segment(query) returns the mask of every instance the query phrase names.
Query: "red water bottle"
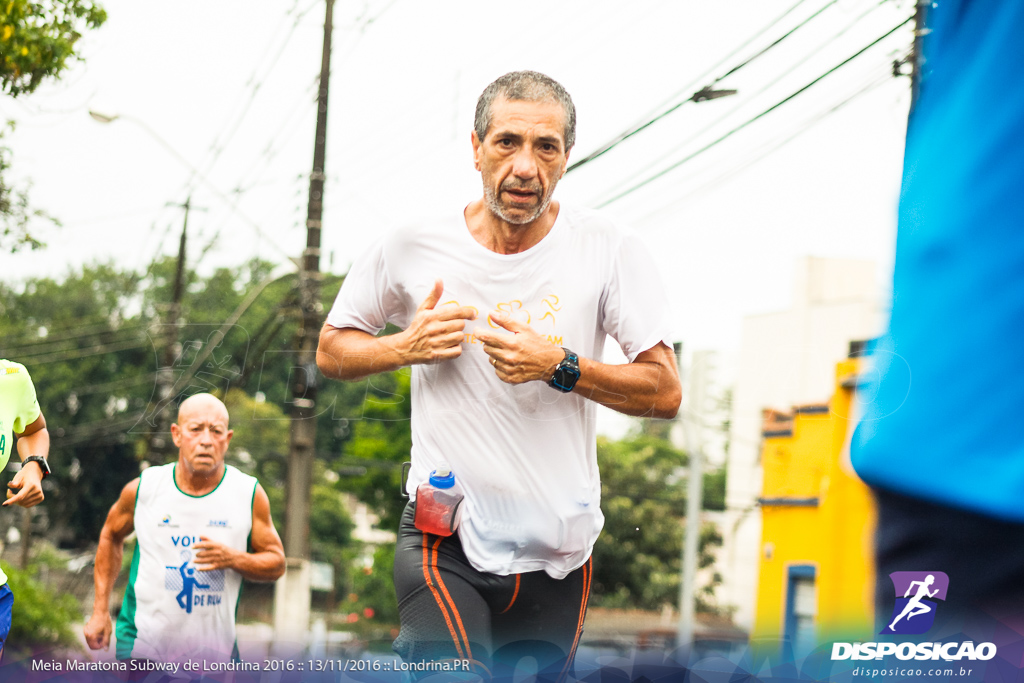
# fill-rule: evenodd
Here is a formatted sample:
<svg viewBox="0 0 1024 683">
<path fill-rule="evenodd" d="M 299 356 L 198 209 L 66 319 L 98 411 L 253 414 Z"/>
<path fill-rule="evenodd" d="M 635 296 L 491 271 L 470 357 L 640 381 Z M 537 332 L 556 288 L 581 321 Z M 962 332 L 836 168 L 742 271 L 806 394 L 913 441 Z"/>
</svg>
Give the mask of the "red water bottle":
<svg viewBox="0 0 1024 683">
<path fill-rule="evenodd" d="M 455 476 L 447 465 L 441 464 L 432 472 L 427 482 L 420 484 L 417 489 L 414 522 L 416 528 L 424 532 L 440 536 L 450 536 L 458 526 L 460 509 L 463 499 L 463 495 L 455 480 Z"/>
</svg>

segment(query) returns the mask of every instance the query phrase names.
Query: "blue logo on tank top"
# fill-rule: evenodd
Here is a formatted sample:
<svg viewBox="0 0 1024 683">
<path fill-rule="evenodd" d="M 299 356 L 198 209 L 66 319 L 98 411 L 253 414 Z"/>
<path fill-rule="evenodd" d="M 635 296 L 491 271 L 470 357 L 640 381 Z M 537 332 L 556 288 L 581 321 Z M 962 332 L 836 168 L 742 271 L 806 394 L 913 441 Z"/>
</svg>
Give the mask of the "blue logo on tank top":
<svg viewBox="0 0 1024 683">
<path fill-rule="evenodd" d="M 222 603 L 224 588 L 224 570 L 199 571 L 191 560 L 191 552 L 185 549 L 180 555 L 183 561 L 180 566 L 165 566 L 165 590 L 175 592 L 175 598 L 180 608 L 190 615 L 195 607 L 216 606 Z"/>
</svg>

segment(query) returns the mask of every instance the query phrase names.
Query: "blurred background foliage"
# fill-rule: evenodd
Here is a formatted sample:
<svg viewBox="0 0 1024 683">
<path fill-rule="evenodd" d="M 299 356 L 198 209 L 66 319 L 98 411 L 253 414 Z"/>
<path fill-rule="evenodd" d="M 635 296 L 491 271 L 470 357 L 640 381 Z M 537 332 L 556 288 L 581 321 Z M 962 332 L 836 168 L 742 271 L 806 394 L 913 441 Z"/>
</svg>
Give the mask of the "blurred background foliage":
<svg viewBox="0 0 1024 683">
<path fill-rule="evenodd" d="M 176 264 L 173 258 L 162 258 L 140 273 L 110 263 L 93 265 L 58 280 L 41 277 L 17 287 L 0 282 L 0 355 L 28 366 L 51 431 L 54 475 L 47 479 L 47 502 L 33 513 L 32 534 L 70 552 L 91 552 L 106 514 L 121 488 L 146 466 L 163 462 L 146 451 L 153 428 L 156 373 L 168 334 L 163 322 Z M 275 277 L 268 262 L 254 261 L 232 269 L 220 268 L 207 275 L 188 270 L 177 339 L 182 349 L 175 364 L 175 376 L 191 375 L 176 399 L 206 390 L 224 397 L 235 432 L 227 462 L 258 477 L 269 496 L 275 524 L 284 529 L 288 439 L 289 379 L 294 355 L 289 351 L 296 327 L 294 274 Z M 410 373 L 404 370 L 352 383 L 320 381 L 317 452 L 311 523 L 312 559 L 335 567 L 335 586 L 327 605 L 363 629 L 366 623 L 390 626 L 398 621 L 391 579 L 394 545 L 369 546 L 353 538 L 352 506 L 363 502 L 379 520 L 376 528 L 395 532 L 406 500 L 400 496 L 401 468 L 410 453 Z M 605 528 L 595 549 L 594 606 L 655 609 L 677 604 L 686 497 L 686 454 L 670 445 L 664 423 L 652 423 L 621 440 L 598 440 Z M 706 525 L 700 539 L 700 566 L 706 570 L 700 609 L 715 612 L 713 556 L 722 539 L 714 526 Z M 197 352 L 260 284 L 270 282 L 243 312 L 202 366 L 191 367 Z M 704 506 L 711 511 L 724 508 L 724 470 L 704 475 Z M 342 277 L 326 276 L 321 300 L 328 309 L 342 283 Z M 20 523 L 13 510 L 0 511 L 2 529 Z M 165 408 L 173 420 L 177 400 Z"/>
<path fill-rule="evenodd" d="M 73 646 L 71 623 L 81 618 L 79 604 L 68 590 L 48 584 L 44 577 L 63 564 L 76 585 L 90 584 L 88 559 L 107 512 L 121 488 L 145 467 L 174 457 L 150 452 L 151 434 L 161 422 L 156 406 L 157 371 L 169 339 L 177 341 L 174 377 L 182 383 L 164 413 L 173 419 L 178 400 L 205 390 L 225 399 L 235 432 L 227 461 L 260 479 L 269 496 L 276 526 L 284 523 L 292 344 L 297 324 L 295 274 L 275 277 L 273 264 L 259 260 L 210 272 L 186 270 L 179 322 L 170 333 L 165 324 L 176 268 L 175 258 L 157 258 L 141 272 L 112 263 L 96 263 L 58 279 L 38 278 L 16 285 L 0 282 L 0 355 L 27 365 L 51 430 L 53 475 L 45 481 L 47 502 L 29 512 L 0 510 L 0 529 L 8 542 L 35 543 L 35 551 L 20 568 L 4 564 L 19 604 L 10 641 L 49 648 Z M 395 531 L 405 500 L 400 497 L 401 464 L 410 457 L 410 373 L 401 371 L 353 383 L 319 382 L 315 478 L 310 525 L 313 559 L 334 566 L 335 585 L 326 604 L 356 630 L 397 624 L 397 607 L 391 583 L 394 544 L 371 546 L 354 539 L 351 511 L 361 502 L 377 517 L 379 529 Z M 668 444 L 666 423 L 643 422 L 637 433 L 617 442 L 602 438 L 598 446 L 606 527 L 596 546 L 593 605 L 655 609 L 677 603 L 686 489 L 687 455 Z M 101 6 L 88 0 L 13 0 L 0 4 L 0 90 L 8 97 L 27 96 L 79 58 L 74 49 L 82 32 L 99 27 L 107 18 Z M 0 132 L 0 252 L 42 247 L 37 228 L 60 223 L 29 203 L 29 182 L 8 183 L 13 160 Z M 715 611 L 714 551 L 722 542 L 716 528 L 706 524 L 700 537 L 700 566 L 706 570 L 699 610 Z M 704 509 L 723 510 L 725 482 L 724 468 L 704 475 Z M 325 276 L 321 304 L 329 308 L 343 278 Z M 217 332 L 225 334 L 209 358 L 198 364 L 195 358 Z M 62 561 L 49 544 L 65 552 Z M 236 313 L 236 323 L 223 326 Z"/>
</svg>

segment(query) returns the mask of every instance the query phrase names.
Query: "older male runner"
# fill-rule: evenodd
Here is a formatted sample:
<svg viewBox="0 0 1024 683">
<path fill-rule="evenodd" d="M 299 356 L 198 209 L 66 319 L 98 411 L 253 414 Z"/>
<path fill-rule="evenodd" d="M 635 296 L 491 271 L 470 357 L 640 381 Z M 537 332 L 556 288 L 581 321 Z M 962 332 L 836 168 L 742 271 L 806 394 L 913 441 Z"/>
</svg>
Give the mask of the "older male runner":
<svg viewBox="0 0 1024 683">
<path fill-rule="evenodd" d="M 13 435 L 18 434 L 17 450 L 23 466 L 8 485 L 7 499 L 2 506 L 18 505 L 25 508 L 34 506 L 44 500 L 41 483 L 50 471 L 46 458 L 49 451 L 50 442 L 45 419 L 40 409 L 31 377 L 23 365 L 6 359 L 0 359 L 0 471 L 7 466 L 14 442 Z M 12 619 L 13 595 L 7 584 L 7 577 L 0 568 L 0 658 L 2 656 Z"/>
<path fill-rule="evenodd" d="M 483 196 L 451 215 L 385 236 L 354 264 L 321 332 L 317 363 L 326 376 L 347 381 L 412 365 L 412 466 L 407 487 L 410 498 L 438 465 L 449 463 L 465 494 L 457 536 L 437 537 L 414 527 L 415 500 L 408 505 L 402 521 L 394 564 L 402 627 L 394 648 L 408 663 L 450 658 L 502 664 L 527 653 L 539 662 L 543 675 L 556 678 L 568 672 L 582 631 L 592 576 L 591 551 L 603 524 L 595 435 L 595 403 L 633 416 L 674 417 L 679 405 L 680 388 L 671 341 L 665 293 L 646 247 L 603 215 L 551 200 L 575 138 L 575 108 L 565 88 L 543 74 L 526 71 L 506 74 L 487 87 L 478 101 L 472 143 L 475 166 L 483 180 Z M 616 339 L 630 362 L 616 366 L 601 362 L 606 336 Z M 389 321 L 403 329 L 392 336 L 376 337 Z"/>
<path fill-rule="evenodd" d="M 136 539 L 129 580 L 116 628 L 117 658 L 179 663 L 184 659 L 222 661 L 237 658 L 235 615 L 242 579 L 273 582 L 284 573 L 285 561 L 282 543 L 272 523 L 268 496 L 256 479 L 223 462 L 232 434 L 225 404 L 210 394 L 199 394 L 186 399 L 179 408 L 177 423 L 171 426 L 172 438 L 180 453 L 177 462 L 145 469 L 140 477 L 127 484 L 110 511 L 100 536 L 95 563 L 95 598 L 92 616 L 85 628 L 85 638 L 92 649 L 108 648 L 112 629 L 109 607 L 110 593 L 120 569 L 125 538 L 134 530 Z"/>
</svg>

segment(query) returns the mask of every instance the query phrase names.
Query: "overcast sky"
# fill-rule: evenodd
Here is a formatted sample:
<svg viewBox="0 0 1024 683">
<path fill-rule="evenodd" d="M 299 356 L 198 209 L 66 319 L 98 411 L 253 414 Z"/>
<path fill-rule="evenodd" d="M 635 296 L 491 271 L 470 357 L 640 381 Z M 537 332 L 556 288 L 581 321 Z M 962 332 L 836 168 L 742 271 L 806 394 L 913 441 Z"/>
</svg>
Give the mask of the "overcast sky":
<svg viewBox="0 0 1024 683">
<path fill-rule="evenodd" d="M 478 0 L 338 0 L 335 9 L 322 267 L 340 274 L 374 237 L 427 215 L 458 211 L 481 192 L 471 161 L 470 136 L 475 100 L 486 84 L 506 71 L 528 68 L 545 72 L 566 85 L 578 108 L 578 134 L 572 162 L 624 130 L 707 85 L 805 21 L 792 35 L 715 86 L 738 89 L 739 95 L 681 107 L 611 152 L 565 177 L 555 194 L 559 200 L 594 206 L 695 152 L 783 99 L 898 25 L 914 12 L 911 0 L 686 0 L 482 2 Z M 58 276 L 89 261 L 109 260 L 140 269 L 156 254 L 174 254 L 183 211 L 170 205 L 190 197 L 199 210 L 191 213 L 189 258 L 204 271 L 258 256 L 284 264 L 302 251 L 324 13 L 323 0 L 197 0 L 153 1 L 105 0 L 109 21 L 79 42 L 83 58 L 60 82 L 16 101 L 0 97 L 0 116 L 15 120 L 13 177 L 32 180 L 32 203 L 60 218 L 65 227 L 44 232 L 47 249 L 4 258 L 3 278 L 10 282 L 37 275 Z M 648 239 L 672 297 L 678 336 L 690 348 L 735 348 L 743 315 L 788 308 L 795 265 L 801 255 L 873 260 L 883 288 L 891 269 L 910 80 L 891 77 L 891 61 L 904 55 L 913 37 L 909 24 L 771 113 L 605 209 Z M 123 118 L 103 125 L 88 116 L 89 108 Z"/>
</svg>

